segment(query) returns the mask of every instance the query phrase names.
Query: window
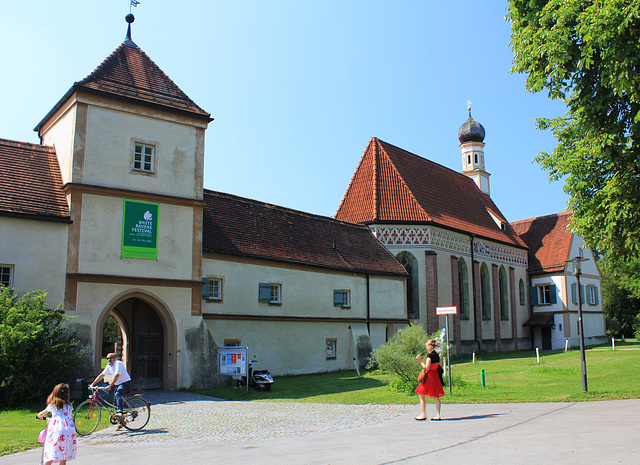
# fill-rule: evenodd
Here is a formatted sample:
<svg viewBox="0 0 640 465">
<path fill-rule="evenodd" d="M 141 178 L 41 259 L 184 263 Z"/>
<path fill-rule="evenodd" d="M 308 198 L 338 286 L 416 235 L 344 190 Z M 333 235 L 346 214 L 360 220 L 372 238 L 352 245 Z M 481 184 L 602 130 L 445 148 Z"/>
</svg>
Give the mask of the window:
<svg viewBox="0 0 640 465">
<path fill-rule="evenodd" d="M 13 265 L 0 265 L 0 285 L 5 286 L 10 288 L 13 287 Z"/>
<path fill-rule="evenodd" d="M 556 286 L 551 284 L 541 284 L 543 285 L 538 285 L 531 288 L 531 305 L 549 305 L 557 303 L 557 297 Z"/>
<path fill-rule="evenodd" d="M 219 277 L 203 277 L 204 284 L 202 293 L 202 297 L 207 300 L 217 302 L 222 302 L 223 298 L 223 278 Z"/>
<path fill-rule="evenodd" d="M 482 320 L 491 320 L 491 289 L 489 273 L 487 266 L 483 263 L 480 269 L 480 284 L 482 312 Z"/>
<path fill-rule="evenodd" d="M 598 303 L 598 289 L 597 287 L 592 285 L 588 285 L 586 289 L 587 289 L 586 302 L 589 305 L 597 305 Z"/>
<path fill-rule="evenodd" d="M 326 359 L 329 360 L 335 360 L 337 357 L 337 339 L 326 339 Z"/>
<path fill-rule="evenodd" d="M 139 171 L 147 173 L 154 173 L 155 153 L 155 146 L 136 142 L 134 145 L 133 168 L 134 171 Z"/>
<path fill-rule="evenodd" d="M 520 305 L 525 305 L 525 285 L 523 280 L 521 279 L 520 278 L 519 285 L 519 299 Z"/>
<path fill-rule="evenodd" d="M 508 291 L 507 274 L 505 269 L 502 265 L 499 270 L 499 283 L 500 305 L 500 312 L 501 320 L 509 320 L 509 302 Z"/>
<path fill-rule="evenodd" d="M 469 292 L 468 271 L 466 263 L 463 258 L 458 258 L 458 277 L 459 287 L 458 285 L 460 307 L 459 314 L 461 319 L 469 319 L 469 312 L 470 308 L 469 303 Z"/>
<path fill-rule="evenodd" d="M 281 284 L 277 283 L 259 283 L 259 302 L 264 302 L 272 304 L 281 304 Z"/>
<path fill-rule="evenodd" d="M 419 268 L 417 260 L 411 253 L 403 251 L 398 254 L 397 258 L 405 269 L 408 274 L 406 284 L 407 313 L 409 319 L 415 319 L 419 318 L 419 276 L 418 272 Z"/>
<path fill-rule="evenodd" d="M 334 290 L 334 306 L 345 308 L 350 308 L 350 290 L 340 289 L 336 289 L 338 290 Z"/>
</svg>

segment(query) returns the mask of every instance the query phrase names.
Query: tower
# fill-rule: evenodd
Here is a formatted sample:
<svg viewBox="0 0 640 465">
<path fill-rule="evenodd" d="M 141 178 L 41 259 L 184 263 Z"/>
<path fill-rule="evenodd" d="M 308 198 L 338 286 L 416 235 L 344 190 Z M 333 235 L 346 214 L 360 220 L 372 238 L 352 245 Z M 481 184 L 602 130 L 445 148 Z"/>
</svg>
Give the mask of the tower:
<svg viewBox="0 0 640 465">
<path fill-rule="evenodd" d="M 466 122 L 462 124 L 458 132 L 458 138 L 460 142 L 460 146 L 462 158 L 462 173 L 474 180 L 480 190 L 485 194 L 490 195 L 489 177 L 489 173 L 485 171 L 484 144 L 485 131 L 482 125 L 473 119 L 471 115 L 470 101 L 468 108 L 469 116 Z"/>
</svg>

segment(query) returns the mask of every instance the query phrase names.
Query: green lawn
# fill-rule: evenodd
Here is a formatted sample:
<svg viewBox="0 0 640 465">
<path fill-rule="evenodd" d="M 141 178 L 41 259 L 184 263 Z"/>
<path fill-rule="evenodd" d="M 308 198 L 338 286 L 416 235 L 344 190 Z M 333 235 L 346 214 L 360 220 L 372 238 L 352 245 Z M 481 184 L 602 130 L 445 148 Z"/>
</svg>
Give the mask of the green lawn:
<svg viewBox="0 0 640 465">
<path fill-rule="evenodd" d="M 539 364 L 533 351 L 490 353 L 479 353 L 474 364 L 469 356 L 462 356 L 453 361 L 451 370 L 453 382 L 452 395 L 448 395 L 448 386 L 445 387 L 444 403 L 476 403 L 586 401 L 613 399 L 640 398 L 640 349 L 640 343 L 636 340 L 618 341 L 614 352 L 609 345 L 591 348 L 586 352 L 588 392 L 583 394 L 579 349 L 566 352 L 541 352 Z M 364 372 L 359 378 L 354 370 L 306 375 L 276 377 L 273 389 L 268 392 L 248 391 L 227 386 L 195 392 L 225 399 L 240 400 L 340 403 L 347 404 L 417 404 L 416 394 L 399 392 L 389 389 L 390 376 L 378 371 Z M 0 412 L 0 456 L 39 446 L 36 437 L 45 424 L 35 418 L 36 414 L 44 405 L 25 409 Z M 480 385 L 480 370 L 485 372 L 486 387 Z"/>
</svg>

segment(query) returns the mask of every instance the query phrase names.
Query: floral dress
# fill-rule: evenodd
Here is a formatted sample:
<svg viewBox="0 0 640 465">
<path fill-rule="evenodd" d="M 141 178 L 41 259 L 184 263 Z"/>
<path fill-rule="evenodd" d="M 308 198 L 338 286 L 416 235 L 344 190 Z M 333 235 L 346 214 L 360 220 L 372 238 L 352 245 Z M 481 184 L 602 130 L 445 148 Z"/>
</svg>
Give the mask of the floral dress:
<svg viewBox="0 0 640 465">
<path fill-rule="evenodd" d="M 43 462 L 66 460 L 71 460 L 76 458 L 76 443 L 77 441 L 75 427 L 72 416 L 72 405 L 65 405 L 62 410 L 57 409 L 54 405 L 48 405 L 46 408 L 52 415 L 48 422 L 46 439 L 44 443 Z"/>
</svg>

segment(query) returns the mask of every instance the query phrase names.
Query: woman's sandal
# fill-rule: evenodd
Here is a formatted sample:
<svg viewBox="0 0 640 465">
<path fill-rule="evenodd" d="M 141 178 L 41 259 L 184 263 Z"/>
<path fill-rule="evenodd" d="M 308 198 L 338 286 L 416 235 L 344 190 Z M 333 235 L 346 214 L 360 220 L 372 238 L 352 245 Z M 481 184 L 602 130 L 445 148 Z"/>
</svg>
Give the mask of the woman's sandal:
<svg viewBox="0 0 640 465">
<path fill-rule="evenodd" d="M 422 421 L 426 420 L 426 418 L 422 418 L 417 417 L 414 419 L 418 421 Z"/>
</svg>

